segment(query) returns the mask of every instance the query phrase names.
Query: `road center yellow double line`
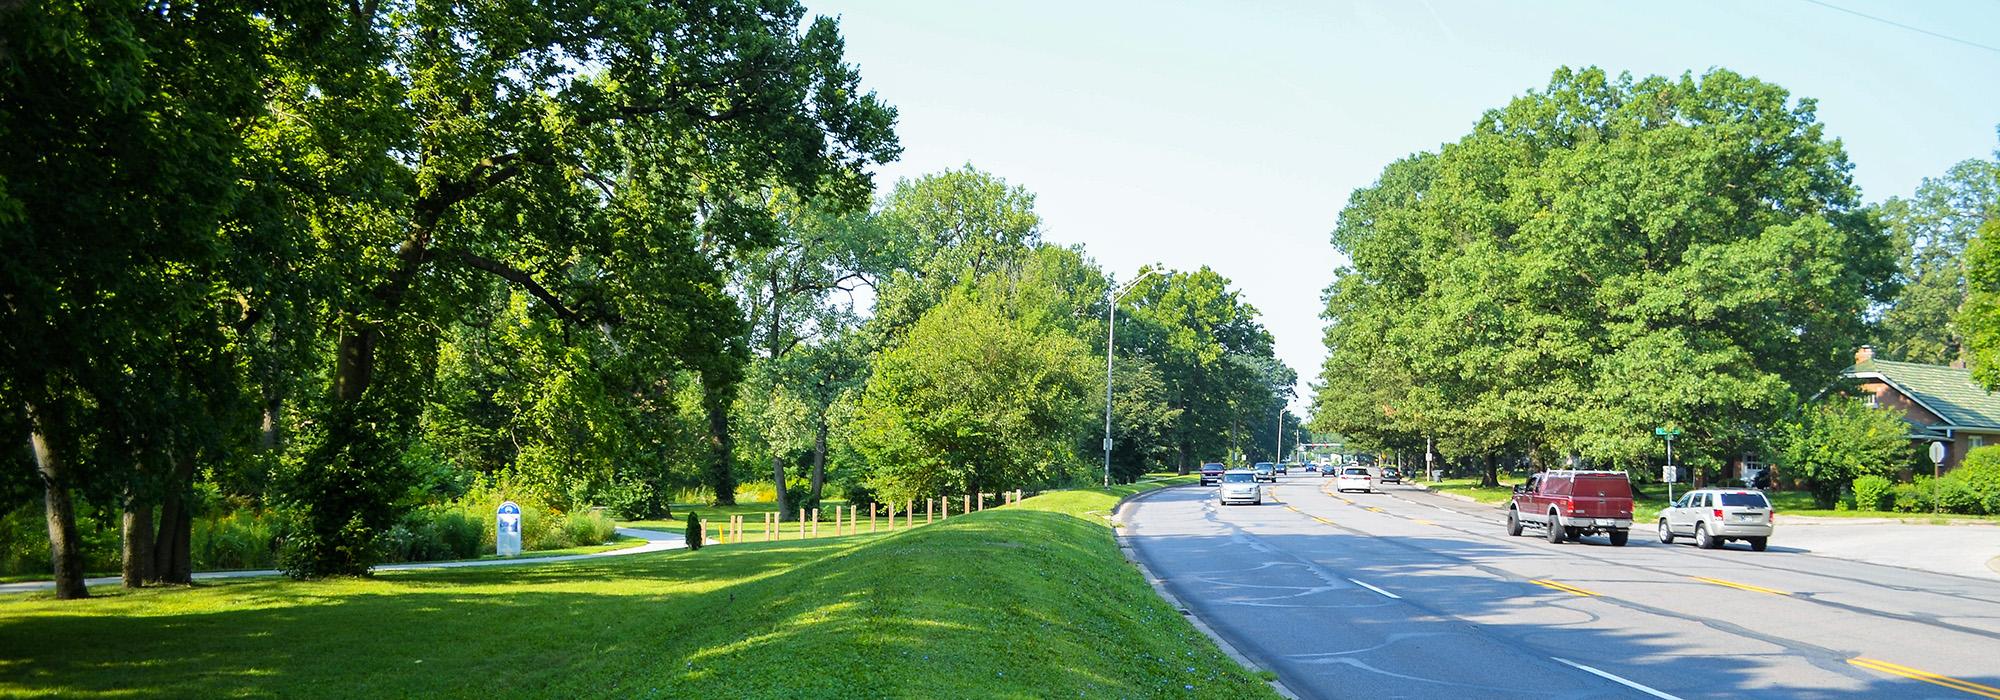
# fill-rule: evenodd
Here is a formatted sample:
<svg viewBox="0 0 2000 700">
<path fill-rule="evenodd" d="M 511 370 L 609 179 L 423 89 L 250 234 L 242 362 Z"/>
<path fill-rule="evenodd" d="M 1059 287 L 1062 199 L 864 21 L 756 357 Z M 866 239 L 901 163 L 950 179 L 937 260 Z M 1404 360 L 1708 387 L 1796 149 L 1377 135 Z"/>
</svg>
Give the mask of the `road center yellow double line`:
<svg viewBox="0 0 2000 700">
<path fill-rule="evenodd" d="M 1789 592 L 1747 584 L 1712 578 L 1692 576 L 1691 579 L 1711 584 L 1748 591 L 1783 596 L 1791 596 Z"/>
<path fill-rule="evenodd" d="M 1988 698 L 2000 700 L 2000 689 L 1985 685 L 1931 673 L 1881 660 L 1859 657 L 1847 660 L 1850 665 L 1883 673 L 1912 679 Z"/>
<path fill-rule="evenodd" d="M 1592 591 L 1549 580 L 1541 579 L 1536 579 L 1529 582 L 1533 584 L 1554 590 L 1579 596 L 1590 597 L 1599 595 Z"/>
</svg>

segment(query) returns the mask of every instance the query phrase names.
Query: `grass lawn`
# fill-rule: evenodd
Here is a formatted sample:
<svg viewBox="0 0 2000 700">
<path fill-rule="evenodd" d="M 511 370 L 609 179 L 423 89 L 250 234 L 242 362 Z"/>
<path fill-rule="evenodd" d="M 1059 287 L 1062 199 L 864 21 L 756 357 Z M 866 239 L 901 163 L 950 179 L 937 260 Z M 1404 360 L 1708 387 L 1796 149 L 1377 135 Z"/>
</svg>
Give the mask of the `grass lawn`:
<svg viewBox="0 0 2000 700">
<path fill-rule="evenodd" d="M 723 546 L 536 566 L 392 572 L 365 579 L 300 582 L 264 579 L 132 592 L 100 587 L 96 600 L 58 602 L 41 596 L 0 598 L 0 695 L 87 697 L 119 695 L 202 697 L 262 695 L 337 697 L 485 696 L 704 697 L 924 696 L 1272 697 L 1268 684 L 1229 660 L 1159 597 L 1121 556 L 1102 517 L 1121 496 L 1146 486 L 1048 493 L 1020 504 L 897 533 Z"/>
<path fill-rule="evenodd" d="M 551 550 L 524 550 L 520 556 L 508 558 L 534 558 L 564 556 L 595 553 L 632 548 L 643 545 L 648 541 L 642 538 L 616 535 L 612 541 L 597 545 L 582 546 Z M 482 560 L 503 558 L 496 554 L 487 554 L 476 558 Z"/>
</svg>

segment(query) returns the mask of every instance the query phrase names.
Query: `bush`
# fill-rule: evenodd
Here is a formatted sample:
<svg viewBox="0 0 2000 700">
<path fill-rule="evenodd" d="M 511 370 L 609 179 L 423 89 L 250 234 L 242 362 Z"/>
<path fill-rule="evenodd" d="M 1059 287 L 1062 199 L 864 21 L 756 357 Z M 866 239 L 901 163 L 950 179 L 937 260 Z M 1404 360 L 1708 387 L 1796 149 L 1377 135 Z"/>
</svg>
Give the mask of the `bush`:
<svg viewBox="0 0 2000 700">
<path fill-rule="evenodd" d="M 861 509 L 868 509 L 878 503 L 874 490 L 862 483 L 856 483 L 847 486 L 844 492 L 844 497 L 848 505 Z"/>
<path fill-rule="evenodd" d="M 696 517 L 695 513 L 689 513 L 686 520 L 685 533 L 685 541 L 689 550 L 698 550 L 705 542 L 705 530 Z"/>
<path fill-rule="evenodd" d="M 273 513 L 247 509 L 240 509 L 217 516 L 197 518 L 191 523 L 190 542 L 191 565 L 195 571 L 223 569 L 247 569 L 270 568 L 276 566 L 279 539 L 282 529 L 279 518 Z"/>
<path fill-rule="evenodd" d="M 1904 483 L 1895 485 L 1892 489 L 1891 502 L 1892 509 L 1898 512 L 1916 513 L 1932 511 L 1933 494 L 1930 484 L 1930 477 L 1918 476 L 1914 483 Z"/>
<path fill-rule="evenodd" d="M 566 543 L 566 547 L 597 545 L 610 541 L 616 534 L 616 525 L 599 509 L 586 509 L 570 513 L 562 519 L 560 530 Z"/>
<path fill-rule="evenodd" d="M 1886 477 L 1871 474 L 1856 478 L 1852 484 L 1853 501 L 1856 510 L 1882 510 L 1891 495 L 1891 491 L 1895 484 Z"/>
</svg>

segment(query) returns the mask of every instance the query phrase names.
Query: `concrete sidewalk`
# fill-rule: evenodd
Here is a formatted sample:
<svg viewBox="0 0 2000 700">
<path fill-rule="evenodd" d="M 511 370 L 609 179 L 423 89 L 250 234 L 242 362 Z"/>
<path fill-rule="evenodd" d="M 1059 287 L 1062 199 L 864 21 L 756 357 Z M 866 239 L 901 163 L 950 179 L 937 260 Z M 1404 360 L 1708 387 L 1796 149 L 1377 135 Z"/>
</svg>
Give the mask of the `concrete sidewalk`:
<svg viewBox="0 0 2000 700">
<path fill-rule="evenodd" d="M 1888 519 L 1862 518 L 1823 518 L 1787 516 L 1780 513 L 1771 546 L 1797 549 L 1821 556 L 1992 580 L 2000 579 L 2000 524 L 1911 524 Z"/>
<path fill-rule="evenodd" d="M 648 540 L 645 544 L 635 547 L 592 553 L 560 556 L 382 564 L 372 568 L 373 572 L 411 570 L 540 564 L 630 555 L 684 548 L 686 544 L 684 535 L 650 530 L 619 527 L 617 534 Z M 199 572 L 192 575 L 196 581 L 241 578 L 278 576 L 281 572 L 269 569 L 229 571 Z M 0 584 L 0 594 L 21 593 L 53 589 L 54 581 L 35 581 L 5 584 Z M 88 586 L 116 585 L 122 582 L 120 577 L 97 577 L 85 580 Z"/>
</svg>

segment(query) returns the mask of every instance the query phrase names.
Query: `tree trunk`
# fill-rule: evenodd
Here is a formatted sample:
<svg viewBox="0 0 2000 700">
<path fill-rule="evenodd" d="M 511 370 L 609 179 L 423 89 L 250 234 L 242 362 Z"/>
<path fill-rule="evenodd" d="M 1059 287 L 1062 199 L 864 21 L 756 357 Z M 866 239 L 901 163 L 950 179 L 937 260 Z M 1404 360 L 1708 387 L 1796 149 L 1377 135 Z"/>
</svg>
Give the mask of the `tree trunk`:
<svg viewBox="0 0 2000 700">
<path fill-rule="evenodd" d="M 1488 453 L 1485 458 L 1485 468 L 1482 474 L 1481 487 L 1498 487 L 1500 484 L 1497 477 L 1498 471 L 1498 462 L 1497 455 L 1493 453 Z"/>
<path fill-rule="evenodd" d="M 726 386 L 723 381 L 705 372 L 703 376 L 704 406 L 708 419 L 710 453 L 710 462 L 707 475 L 709 484 L 714 493 L 714 506 L 732 506 L 736 504 L 735 495 L 736 480 L 733 471 L 733 439 L 729 432 L 729 412 L 734 386 Z"/>
<path fill-rule="evenodd" d="M 155 579 L 153 547 L 154 522 L 152 504 L 144 502 L 138 494 L 127 492 L 121 527 L 122 549 L 122 585 L 127 588 L 138 588 Z"/>
<path fill-rule="evenodd" d="M 152 545 L 152 571 L 155 581 L 167 584 L 191 584 L 191 530 L 193 499 L 193 459 L 188 456 L 178 456 L 174 470 L 165 486 L 157 533 Z"/>
<path fill-rule="evenodd" d="M 788 506 L 788 495 L 786 491 L 786 475 L 782 460 L 779 456 L 774 454 L 771 459 L 775 488 L 775 505 L 781 521 L 789 521 L 794 519 Z"/>
<path fill-rule="evenodd" d="M 283 398 L 273 386 L 266 385 L 264 389 L 264 401 L 259 448 L 265 452 L 274 451 L 279 446 L 282 405 Z"/>
<path fill-rule="evenodd" d="M 341 402 L 351 402 L 358 401 L 372 379 L 375 356 L 375 348 L 380 332 L 378 328 L 369 322 L 357 319 L 349 319 L 339 338 L 337 350 L 334 383 L 334 397 Z"/>
<path fill-rule="evenodd" d="M 31 404 L 27 410 L 31 427 L 30 444 L 45 491 L 45 513 L 48 530 L 56 597 L 60 599 L 81 599 L 89 596 L 84 580 L 84 566 L 71 495 L 64 466 L 47 437 L 43 419 Z"/>
<path fill-rule="evenodd" d="M 827 444 L 829 428 L 823 414 L 816 427 L 811 478 L 811 501 L 817 503 L 821 501 L 825 477 L 825 467 L 828 448 Z"/>
</svg>

